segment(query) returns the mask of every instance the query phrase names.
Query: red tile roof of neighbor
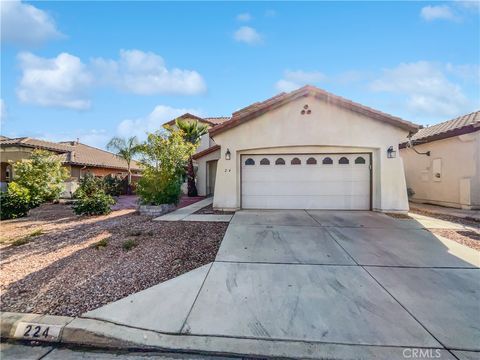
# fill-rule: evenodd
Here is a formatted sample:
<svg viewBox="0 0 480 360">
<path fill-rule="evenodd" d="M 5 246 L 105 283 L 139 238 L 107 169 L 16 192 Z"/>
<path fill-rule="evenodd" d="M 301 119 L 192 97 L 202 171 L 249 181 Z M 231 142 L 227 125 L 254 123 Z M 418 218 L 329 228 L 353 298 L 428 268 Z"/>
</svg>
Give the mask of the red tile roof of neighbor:
<svg viewBox="0 0 480 360">
<path fill-rule="evenodd" d="M 414 143 L 418 144 L 447 138 L 473 132 L 480 130 L 480 110 L 440 123 L 420 129 L 411 139 Z M 407 143 L 404 143 L 399 146 L 405 147 Z"/>
<path fill-rule="evenodd" d="M 385 122 L 409 131 L 414 133 L 421 127 L 418 125 L 400 118 L 371 108 L 341 97 L 321 89 L 308 85 L 289 93 L 281 93 L 262 102 L 258 102 L 253 104 L 233 113 L 231 119 L 221 124 L 210 129 L 210 135 L 213 136 L 239 125 L 244 122 L 250 120 L 279 107 L 289 102 L 298 98 L 310 96 L 323 100 L 327 102 L 380 121 Z"/>
<path fill-rule="evenodd" d="M 13 146 L 47 150 L 55 152 L 59 154 L 65 164 L 73 165 L 99 167 L 126 170 L 127 166 L 125 160 L 112 153 L 74 141 L 64 142 L 53 142 L 25 137 L 19 138 L 0 140 L 0 147 L 6 147 Z M 131 170 L 140 170 L 140 164 L 133 160 L 131 166 Z"/>
<path fill-rule="evenodd" d="M 186 113 L 182 115 L 165 123 L 164 125 L 168 125 L 170 126 L 175 125 L 176 120 L 179 119 L 192 119 L 197 120 L 200 122 L 205 123 L 213 127 L 223 123 L 223 122 L 227 121 L 231 118 L 229 117 L 208 117 L 202 118 L 198 116 L 188 113 Z"/>
</svg>

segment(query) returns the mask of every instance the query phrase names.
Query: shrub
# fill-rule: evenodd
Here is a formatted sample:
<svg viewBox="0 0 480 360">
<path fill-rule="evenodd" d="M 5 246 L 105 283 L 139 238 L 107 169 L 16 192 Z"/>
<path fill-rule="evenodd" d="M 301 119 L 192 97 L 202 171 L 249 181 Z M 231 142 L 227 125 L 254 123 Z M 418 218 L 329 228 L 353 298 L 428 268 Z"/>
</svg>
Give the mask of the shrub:
<svg viewBox="0 0 480 360">
<path fill-rule="evenodd" d="M 42 150 L 34 150 L 29 159 L 24 159 L 13 164 L 14 181 L 8 185 L 10 187 L 15 183 L 29 191 L 31 207 L 35 207 L 45 202 L 57 200 L 64 189 L 64 182 L 68 177 L 68 171 L 63 165 L 60 157 L 50 152 Z"/>
<path fill-rule="evenodd" d="M 146 168 L 138 182 L 136 192 L 139 196 L 143 204 L 155 205 L 166 204 L 177 204 L 181 195 L 181 186 L 182 182 L 180 177 L 173 177 L 165 176 L 164 172 Z"/>
<path fill-rule="evenodd" d="M 7 191 L 0 194 L 0 220 L 19 218 L 17 217 L 23 217 L 27 215 L 29 210 L 33 207 L 31 201 L 30 191 L 14 182 L 10 183 Z"/>
<path fill-rule="evenodd" d="M 28 235 L 21 238 L 17 239 L 14 241 L 12 243 L 13 246 L 20 246 L 28 243 L 35 237 L 44 234 L 44 232 L 41 228 L 33 231 L 29 234 Z"/>
<path fill-rule="evenodd" d="M 93 196 L 95 194 L 100 192 L 104 192 L 104 183 L 102 178 L 96 177 L 93 175 L 88 173 L 81 177 L 79 182 L 79 186 L 73 194 L 74 198 L 80 199 L 80 198 Z"/>
<path fill-rule="evenodd" d="M 117 177 L 110 174 L 103 178 L 103 186 L 106 194 L 113 196 L 118 196 L 122 194 L 123 190 L 123 180 L 118 177 Z"/>
<path fill-rule="evenodd" d="M 94 248 L 98 250 L 100 250 L 104 248 L 108 245 L 108 241 L 107 239 L 103 239 L 91 245 Z"/>
<path fill-rule="evenodd" d="M 166 133 L 152 133 L 148 135 L 147 142 L 142 146 L 141 150 L 144 156 L 143 162 L 144 168 L 142 175 L 138 182 L 136 192 L 139 195 L 141 203 L 147 205 L 174 204 L 178 203 L 181 193 L 181 180 L 190 156 L 195 149 L 194 145 L 184 141 L 181 131 L 169 130 L 168 134 Z"/>
<path fill-rule="evenodd" d="M 128 239 L 130 240 L 126 240 L 122 245 L 122 246 L 125 251 L 128 251 L 132 249 L 137 246 L 137 242 L 133 239 Z"/>
<path fill-rule="evenodd" d="M 73 205 L 73 211 L 78 215 L 103 215 L 107 214 L 111 212 L 111 207 L 115 202 L 113 198 L 109 195 L 105 194 L 102 190 L 89 196 L 83 196 L 79 198 Z"/>
</svg>

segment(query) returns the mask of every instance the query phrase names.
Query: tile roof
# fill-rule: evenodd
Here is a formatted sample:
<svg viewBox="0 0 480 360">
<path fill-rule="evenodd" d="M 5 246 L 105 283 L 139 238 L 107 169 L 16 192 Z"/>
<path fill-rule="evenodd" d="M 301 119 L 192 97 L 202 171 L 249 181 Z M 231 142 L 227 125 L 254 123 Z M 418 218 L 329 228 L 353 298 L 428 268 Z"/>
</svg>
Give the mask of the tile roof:
<svg viewBox="0 0 480 360">
<path fill-rule="evenodd" d="M 74 165 L 100 167 L 126 170 L 127 166 L 125 160 L 112 153 L 74 141 L 56 143 L 32 138 L 22 137 L 24 138 L 19 138 L 0 140 L 0 147 L 12 146 L 16 146 L 47 150 L 59 153 L 62 159 L 65 164 Z M 140 170 L 140 165 L 137 161 L 132 161 L 131 166 L 132 170 Z"/>
<path fill-rule="evenodd" d="M 422 143 L 437 140 L 475 131 L 480 130 L 480 110 L 440 123 L 420 129 L 416 134 L 412 136 L 411 140 L 417 143 Z"/>
<path fill-rule="evenodd" d="M 289 93 L 281 93 L 262 102 L 258 102 L 253 104 L 233 113 L 230 120 L 210 129 L 210 135 L 212 136 L 227 130 L 276 108 L 277 108 L 288 102 L 301 97 L 312 96 L 323 100 L 331 104 L 336 105 L 372 118 L 385 122 L 412 132 L 416 132 L 420 126 L 405 120 L 346 99 L 310 85 L 307 85 Z"/>
<path fill-rule="evenodd" d="M 194 119 L 200 121 L 198 122 L 206 123 L 212 127 L 214 127 L 227 121 L 231 118 L 229 117 L 208 117 L 202 118 L 198 116 L 188 113 L 186 113 L 165 123 L 164 125 L 171 125 L 169 126 L 175 125 L 175 121 L 178 119 Z"/>
</svg>

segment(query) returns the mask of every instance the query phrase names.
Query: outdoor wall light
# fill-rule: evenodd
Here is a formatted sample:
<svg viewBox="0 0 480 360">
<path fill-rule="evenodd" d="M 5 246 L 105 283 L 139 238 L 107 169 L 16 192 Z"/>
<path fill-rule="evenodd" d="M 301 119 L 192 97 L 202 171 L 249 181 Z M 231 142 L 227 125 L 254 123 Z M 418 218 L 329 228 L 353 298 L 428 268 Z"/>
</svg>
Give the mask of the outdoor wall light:
<svg viewBox="0 0 480 360">
<path fill-rule="evenodd" d="M 387 157 L 390 158 L 395 158 L 396 156 L 396 150 L 394 150 L 393 146 L 390 146 L 387 150 Z"/>
<path fill-rule="evenodd" d="M 226 160 L 230 160 L 231 158 L 231 154 L 229 149 L 227 147 L 227 150 L 225 154 L 225 158 Z"/>
</svg>

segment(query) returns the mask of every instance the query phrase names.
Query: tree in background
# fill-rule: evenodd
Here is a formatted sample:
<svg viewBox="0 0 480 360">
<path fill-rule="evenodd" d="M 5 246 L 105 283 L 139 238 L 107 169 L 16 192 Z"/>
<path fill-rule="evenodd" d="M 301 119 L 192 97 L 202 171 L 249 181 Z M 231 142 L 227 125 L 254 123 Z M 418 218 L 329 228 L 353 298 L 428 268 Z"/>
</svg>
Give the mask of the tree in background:
<svg viewBox="0 0 480 360">
<path fill-rule="evenodd" d="M 130 194 L 131 186 L 131 162 L 134 156 L 140 152 L 141 146 L 136 136 L 133 136 L 126 139 L 118 137 L 112 138 L 107 145 L 107 149 L 114 152 L 126 161 L 127 165 L 128 178 L 127 179 L 127 193 Z"/>
<path fill-rule="evenodd" d="M 175 130 L 167 127 L 167 133 L 162 133 L 158 132 L 149 134 L 146 142 L 142 145 L 141 150 L 143 157 L 142 165 L 143 165 L 142 177 L 139 179 L 136 191 L 140 198 L 142 204 L 149 205 L 172 204 L 178 203 L 181 193 L 181 184 L 185 169 L 189 159 L 195 150 L 195 148 L 191 143 L 184 141 L 183 132 L 179 130 Z"/>
<path fill-rule="evenodd" d="M 182 131 L 182 135 L 185 141 L 193 145 L 195 150 L 199 146 L 200 140 L 202 136 L 208 133 L 208 126 L 200 123 L 196 120 L 190 119 L 176 119 L 176 125 L 178 129 Z M 193 197 L 198 196 L 198 192 L 196 187 L 195 178 L 195 174 L 193 162 L 193 151 L 188 160 L 187 171 L 188 197 Z"/>
</svg>

